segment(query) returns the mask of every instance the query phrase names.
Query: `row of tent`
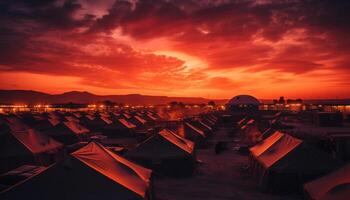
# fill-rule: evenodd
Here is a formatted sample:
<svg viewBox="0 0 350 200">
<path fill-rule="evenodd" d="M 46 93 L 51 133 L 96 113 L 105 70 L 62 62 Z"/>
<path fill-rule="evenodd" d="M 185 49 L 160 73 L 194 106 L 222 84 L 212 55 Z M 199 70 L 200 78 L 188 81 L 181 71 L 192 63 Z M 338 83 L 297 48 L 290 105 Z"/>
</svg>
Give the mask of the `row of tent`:
<svg viewBox="0 0 350 200">
<path fill-rule="evenodd" d="M 239 134 L 249 148 L 249 170 L 258 181 L 258 185 L 263 191 L 278 192 L 299 192 L 304 193 L 306 199 L 319 200 L 346 200 L 350 198 L 350 167 L 348 163 L 345 167 L 343 162 L 338 160 L 318 146 L 313 143 L 309 143 L 301 139 L 292 136 L 279 130 L 287 128 L 281 123 L 282 113 L 278 112 L 270 116 L 262 116 L 256 119 L 249 117 L 243 117 L 237 122 L 236 126 Z"/>
<path fill-rule="evenodd" d="M 62 159 L 65 148 L 63 146 L 73 144 L 79 141 L 90 141 L 91 132 L 86 128 L 74 120 L 69 120 L 57 123 L 56 125 L 48 129 L 37 130 L 27 125 L 24 121 L 28 116 L 21 118 L 17 116 L 8 116 L 4 118 L 1 118 L 0 123 L 1 128 L 0 135 L 1 151 L 0 160 L 2 164 L 0 168 L 0 173 L 10 170 L 23 164 L 33 164 L 46 166 Z M 191 126 L 194 129 L 187 130 L 185 138 L 192 139 L 194 134 L 200 135 L 202 133 L 209 134 L 208 130 L 212 130 L 217 119 L 212 116 L 204 116 L 197 120 L 204 124 L 202 127 L 197 127 L 195 124 Z M 193 119 L 192 122 L 188 122 L 188 124 L 196 122 Z M 144 143 L 153 137 L 147 138 Z M 120 133 L 116 130 L 115 130 L 116 134 Z M 71 119 L 72 115 L 68 117 Z"/>
<path fill-rule="evenodd" d="M 154 124 L 160 118 L 154 113 L 149 112 L 143 113 L 139 112 L 131 113 L 127 112 L 121 113 L 93 112 L 95 113 L 81 112 L 77 113 L 73 112 L 57 112 L 43 113 L 24 113 L 13 116 L 7 116 L 4 118 L 17 118 L 22 122 L 29 127 L 44 133 L 57 140 L 58 141 L 67 145 L 73 144 L 87 138 L 91 135 L 96 134 L 102 134 L 111 137 L 119 137 L 132 136 L 141 129 L 145 130 L 149 126 Z"/>
<path fill-rule="evenodd" d="M 0 178 L 0 199 L 17 199 L 21 198 L 40 199 L 83 199 L 109 198 L 114 196 L 121 199 L 155 199 L 152 183 L 152 176 L 153 172 L 147 168 L 153 169 L 156 173 L 160 173 L 170 175 L 187 175 L 193 173 L 196 161 L 196 141 L 189 140 L 168 129 L 163 129 L 158 133 L 152 135 L 132 149 L 131 149 L 121 156 L 110 150 L 98 142 L 90 142 L 83 147 L 65 156 L 62 160 L 50 165 L 46 167 L 41 167 L 30 165 L 24 165 L 4 174 Z M 29 154 L 40 157 L 42 153 L 57 152 L 56 149 L 62 149 L 63 145 L 45 135 L 18 122 L 18 119 L 14 118 L 15 123 L 11 124 L 17 126 L 10 127 L 11 136 L 16 136 L 17 132 L 26 135 L 27 139 L 20 141 L 17 137 L 13 138 L 19 141 L 21 145 L 29 150 Z M 200 120 L 213 123 L 211 125 L 205 124 L 208 130 L 213 130 L 216 124 L 217 118 L 213 116 L 203 116 L 196 119 L 192 119 L 190 123 Z M 210 134 L 206 129 L 205 134 Z M 30 133 L 35 133 L 35 137 Z M 204 131 L 197 127 L 198 130 Z"/>
</svg>

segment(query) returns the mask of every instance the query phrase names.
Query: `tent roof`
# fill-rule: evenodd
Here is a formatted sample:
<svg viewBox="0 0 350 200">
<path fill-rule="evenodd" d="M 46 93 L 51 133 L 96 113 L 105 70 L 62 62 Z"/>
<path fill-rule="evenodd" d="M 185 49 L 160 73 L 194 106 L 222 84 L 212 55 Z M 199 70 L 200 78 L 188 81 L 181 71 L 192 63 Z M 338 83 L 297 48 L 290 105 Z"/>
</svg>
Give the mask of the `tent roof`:
<svg viewBox="0 0 350 200">
<path fill-rule="evenodd" d="M 44 152 L 56 149 L 62 147 L 63 145 L 55 140 L 45 135 L 38 132 L 33 129 L 28 129 L 25 131 L 11 131 L 12 135 L 19 141 L 29 150 L 33 153 L 35 154 Z"/>
<path fill-rule="evenodd" d="M 231 105 L 239 105 L 243 104 L 248 105 L 258 105 L 260 104 L 259 99 L 258 101 L 255 97 L 248 95 L 240 95 L 233 97 L 229 102 L 228 104 Z"/>
<path fill-rule="evenodd" d="M 94 120 L 95 118 L 95 117 L 89 114 L 88 114 L 84 116 L 90 120 Z"/>
<path fill-rule="evenodd" d="M 185 126 L 186 125 L 193 130 L 201 135 L 201 136 L 206 137 L 205 133 L 201 130 L 198 128 L 187 122 L 185 122 Z"/>
<path fill-rule="evenodd" d="M 123 116 L 128 119 L 132 118 L 131 117 L 129 114 L 123 113 Z"/>
<path fill-rule="evenodd" d="M 90 167 L 114 181 L 143 197 L 145 196 L 145 193 L 149 185 L 151 174 L 152 171 L 135 164 L 115 154 L 100 144 L 99 143 L 91 142 L 84 147 L 70 154 Z"/>
<path fill-rule="evenodd" d="M 161 131 L 160 130 L 159 135 L 160 135 L 167 140 L 178 147 L 187 152 L 191 154 L 193 152 L 194 148 L 194 143 L 191 141 L 181 137 L 170 131 L 170 130 L 165 129 Z"/>
<path fill-rule="evenodd" d="M 60 120 L 57 118 L 49 118 L 48 120 L 51 124 L 51 125 L 55 126 L 60 123 Z"/>
<path fill-rule="evenodd" d="M 72 121 L 79 122 L 79 119 L 75 118 L 77 117 L 71 116 L 65 116 L 65 119 L 69 121 Z"/>
<path fill-rule="evenodd" d="M 145 124 L 147 121 L 139 116 L 136 116 L 138 115 L 134 116 L 135 120 L 136 118 L 140 123 Z"/>
<path fill-rule="evenodd" d="M 302 141 L 287 134 L 283 134 L 282 136 L 277 136 L 280 138 L 276 141 L 268 148 L 258 156 L 258 158 L 263 165 L 268 168 L 270 167 L 286 155 L 295 148 L 302 143 Z"/>
<path fill-rule="evenodd" d="M 238 126 L 242 126 L 246 124 L 247 120 L 247 118 L 245 117 L 243 118 L 239 121 L 237 123 Z"/>
<path fill-rule="evenodd" d="M 147 116 L 154 121 L 157 121 L 157 117 L 156 119 L 151 113 L 148 113 Z"/>
<path fill-rule="evenodd" d="M 89 130 L 75 121 L 66 121 L 68 122 L 63 122 L 68 128 L 76 134 L 78 135 L 85 134 L 91 131 L 89 131 Z"/>
<path fill-rule="evenodd" d="M 211 131 L 212 129 L 212 127 L 211 127 L 204 122 L 202 121 L 204 120 L 198 120 L 198 121 L 201 125 L 205 127 Z"/>
<path fill-rule="evenodd" d="M 24 165 L 5 173 L 0 176 L 0 193 L 7 190 L 8 189 L 15 185 L 20 183 L 33 176 L 39 173 L 40 173 L 46 169 L 46 167 L 40 166 L 26 165 Z M 14 180 L 12 181 L 7 181 L 9 180 Z"/>
<path fill-rule="evenodd" d="M 11 130 L 12 131 L 24 131 L 30 128 L 22 122 L 19 118 L 15 117 L 7 117 L 6 119 L 7 123 L 6 123 L 9 127 Z"/>
<path fill-rule="evenodd" d="M 110 118 L 104 116 L 100 116 L 101 121 L 102 120 L 107 124 L 112 124 L 113 122 L 113 121 L 109 119 Z"/>
<path fill-rule="evenodd" d="M 118 119 L 118 121 L 126 127 L 130 129 L 135 128 L 136 128 L 136 126 L 130 122 L 125 119 Z"/>
<path fill-rule="evenodd" d="M 269 137 L 264 140 L 261 142 L 250 148 L 250 152 L 256 157 L 259 156 L 269 148 L 280 139 L 283 135 L 283 134 L 277 131 Z"/>
<path fill-rule="evenodd" d="M 327 175 L 313 181 L 309 182 L 305 184 L 304 185 L 305 190 L 306 190 L 311 198 L 316 200 L 321 199 L 338 200 L 342 200 L 349 199 L 350 195 L 350 164 L 347 164 L 347 165 Z"/>
</svg>

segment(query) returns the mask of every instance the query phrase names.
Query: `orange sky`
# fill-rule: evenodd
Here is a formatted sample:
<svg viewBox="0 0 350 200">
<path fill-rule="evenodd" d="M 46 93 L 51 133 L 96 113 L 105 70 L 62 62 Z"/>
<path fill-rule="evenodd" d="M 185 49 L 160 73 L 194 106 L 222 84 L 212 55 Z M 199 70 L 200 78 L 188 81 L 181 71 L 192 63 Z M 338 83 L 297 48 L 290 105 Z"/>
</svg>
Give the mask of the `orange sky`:
<svg viewBox="0 0 350 200">
<path fill-rule="evenodd" d="M 302 1 L 285 2 L 249 0 L 245 1 L 128 1 L 49 1 L 40 4 L 29 1 L 6 1 L 0 2 L 0 6 L 9 12 L 0 12 L 1 35 L 0 48 L 0 89 L 27 89 L 53 93 L 60 93 L 73 90 L 86 91 L 98 94 L 119 94 L 138 93 L 152 95 L 185 96 L 199 96 L 209 98 L 229 98 L 238 94 L 250 94 L 260 98 L 277 98 L 282 95 L 291 98 L 348 98 L 350 82 L 350 51 L 349 26 L 343 21 L 350 16 L 345 9 L 350 7 L 347 1 L 318 2 L 306 3 Z"/>
</svg>

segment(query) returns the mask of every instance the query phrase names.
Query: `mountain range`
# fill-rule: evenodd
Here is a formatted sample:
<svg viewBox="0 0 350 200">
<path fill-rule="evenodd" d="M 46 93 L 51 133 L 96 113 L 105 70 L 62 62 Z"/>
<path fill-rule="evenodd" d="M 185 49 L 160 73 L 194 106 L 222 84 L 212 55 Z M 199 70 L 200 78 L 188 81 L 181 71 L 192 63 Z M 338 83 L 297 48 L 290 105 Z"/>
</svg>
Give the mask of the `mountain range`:
<svg viewBox="0 0 350 200">
<path fill-rule="evenodd" d="M 28 90 L 0 90 L 0 103 L 5 104 L 60 104 L 73 102 L 74 103 L 80 103 L 85 104 L 101 102 L 106 100 L 118 103 L 121 103 L 133 105 L 153 105 L 166 104 L 170 102 L 174 101 L 192 104 L 207 103 L 211 100 L 209 99 L 198 97 L 179 97 L 157 96 L 153 96 L 137 94 L 117 95 L 98 95 L 87 92 L 73 91 L 60 94 L 50 94 L 36 91 Z M 212 100 L 218 104 L 223 104 L 227 102 L 224 98 L 219 100 Z"/>
</svg>

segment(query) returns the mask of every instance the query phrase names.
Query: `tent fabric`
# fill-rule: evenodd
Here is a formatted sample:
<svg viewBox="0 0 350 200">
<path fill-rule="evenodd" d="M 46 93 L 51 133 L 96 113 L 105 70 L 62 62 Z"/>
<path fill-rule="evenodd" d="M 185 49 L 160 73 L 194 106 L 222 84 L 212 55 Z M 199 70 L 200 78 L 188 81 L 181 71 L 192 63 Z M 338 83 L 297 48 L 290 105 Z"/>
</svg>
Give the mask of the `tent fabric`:
<svg viewBox="0 0 350 200">
<path fill-rule="evenodd" d="M 262 134 L 263 139 L 266 139 L 267 138 L 276 132 L 276 130 L 275 129 L 270 127 L 271 128 L 266 129 Z"/>
<path fill-rule="evenodd" d="M 124 119 L 118 119 L 119 122 L 127 128 L 130 129 L 136 128 L 137 127 L 133 124 Z"/>
<path fill-rule="evenodd" d="M 302 143 L 302 141 L 286 134 L 282 136 L 273 144 L 270 147 L 260 154 L 258 158 L 263 165 L 268 168 L 270 167 L 286 155 L 295 148 Z"/>
<path fill-rule="evenodd" d="M 189 127 L 190 128 L 203 137 L 206 137 L 205 133 L 201 130 L 198 128 L 187 122 L 185 122 L 185 125 Z"/>
<path fill-rule="evenodd" d="M 350 164 L 347 164 L 347 165 L 331 173 L 327 174 L 327 175 L 315 180 L 304 184 L 304 188 L 308 194 L 311 199 L 316 200 L 348 200 L 350 197 Z"/>
<path fill-rule="evenodd" d="M 251 152 L 253 156 L 257 157 L 259 156 L 269 148 L 283 136 L 283 134 L 277 131 L 275 133 L 266 139 L 262 141 L 256 145 L 250 148 L 250 152 Z"/>
<path fill-rule="evenodd" d="M 113 123 L 113 121 L 106 117 L 105 116 L 101 116 L 100 119 L 104 121 L 105 123 L 109 125 Z"/>
<path fill-rule="evenodd" d="M 66 121 L 68 122 L 63 122 L 68 128 L 76 134 L 79 135 L 86 134 L 90 132 L 89 130 L 75 121 Z"/>
<path fill-rule="evenodd" d="M 50 125 L 55 126 L 60 123 L 60 120 L 57 118 L 49 118 L 48 121 L 52 124 Z"/>
<path fill-rule="evenodd" d="M 137 115 L 133 117 L 139 121 L 139 122 L 143 124 L 147 123 L 147 121 L 139 116 L 138 117 Z"/>
<path fill-rule="evenodd" d="M 71 116 L 65 116 L 65 118 L 68 122 L 69 121 L 79 122 L 79 119 L 75 118 L 77 117 Z"/>
<path fill-rule="evenodd" d="M 154 121 L 157 121 L 157 118 L 156 118 L 150 113 L 146 115 L 148 116 L 148 117 Z"/>
<path fill-rule="evenodd" d="M 118 183 L 138 194 L 143 197 L 145 196 L 145 192 L 149 186 L 150 179 L 151 175 L 151 170 L 146 169 L 131 162 L 115 154 L 100 144 L 92 142 L 84 147 L 72 153 L 72 157 L 73 156 L 92 168 L 109 178 Z"/>
<path fill-rule="evenodd" d="M 127 152 L 126 156 L 132 158 L 143 158 L 148 159 L 159 160 L 173 158 L 177 157 L 190 156 L 194 151 L 194 144 L 193 142 L 176 135 L 170 131 L 165 129 L 156 134 L 150 137 L 146 140 L 141 143 L 134 149 L 128 152 Z"/>
<path fill-rule="evenodd" d="M 19 183 L 35 175 L 36 174 L 40 173 L 46 169 L 48 167 L 29 165 L 23 165 L 19 167 L 5 173 L 0 176 L 0 193 L 8 189 L 14 185 Z"/>
<path fill-rule="evenodd" d="M 28 165 L 24 165 L 5 173 L 5 174 L 2 175 L 2 177 L 4 176 L 21 175 L 19 176 L 29 177 L 42 171 L 46 169 L 46 167 L 40 166 Z"/>
<path fill-rule="evenodd" d="M 304 182 L 335 169 L 340 163 L 336 160 L 326 153 L 313 147 L 302 141 L 287 134 L 279 133 L 283 135 L 281 136 L 275 133 L 265 140 L 265 144 L 260 144 L 251 150 L 250 164 L 252 173 L 258 176 L 259 181 L 259 185 L 265 189 L 274 190 L 279 190 L 294 191 L 302 189 L 301 187 Z M 274 143 L 270 144 L 266 140 Z"/>
<path fill-rule="evenodd" d="M 50 199 L 54 200 L 71 199 L 83 199 L 87 200 L 106 199 L 119 199 L 123 200 L 138 199 L 153 199 L 152 186 L 152 179 L 150 176 L 150 171 L 136 165 L 109 152 L 103 147 L 96 143 L 83 149 L 82 151 L 78 150 L 76 154 L 67 157 L 65 161 L 52 165 L 45 170 L 32 176 L 0 193 L 0 199 L 6 200 L 19 199 L 30 199 L 45 200 Z M 147 178 L 149 182 L 144 181 Z"/>
<path fill-rule="evenodd" d="M 94 120 L 96 118 L 94 116 L 90 115 L 85 115 L 86 118 L 90 120 Z"/>
<path fill-rule="evenodd" d="M 161 136 L 169 141 L 173 144 L 174 144 L 183 150 L 191 154 L 192 152 L 193 154 L 194 147 L 194 143 L 191 141 L 181 137 L 170 131 L 170 130 L 165 129 L 158 133 L 161 135 Z"/>
<path fill-rule="evenodd" d="M 243 118 L 239 121 L 237 123 L 238 126 L 240 127 L 246 124 L 247 120 L 247 118 L 245 117 Z"/>
<path fill-rule="evenodd" d="M 13 131 L 11 132 L 15 138 L 19 141 L 29 150 L 33 153 L 36 154 L 60 148 L 63 146 L 62 144 L 49 137 L 38 132 L 32 129 L 29 129 L 25 131 Z"/>
<path fill-rule="evenodd" d="M 22 122 L 19 118 L 15 117 L 7 117 L 6 120 L 7 123 L 6 123 L 11 130 L 12 131 L 25 131 L 29 129 L 29 127 Z"/>
<path fill-rule="evenodd" d="M 207 124 L 202 120 L 198 120 L 198 121 L 201 125 L 205 127 L 209 130 L 212 131 L 213 130 L 212 127 Z"/>
<path fill-rule="evenodd" d="M 132 117 L 128 114 L 124 113 L 123 115 L 126 119 L 130 119 Z"/>
</svg>

